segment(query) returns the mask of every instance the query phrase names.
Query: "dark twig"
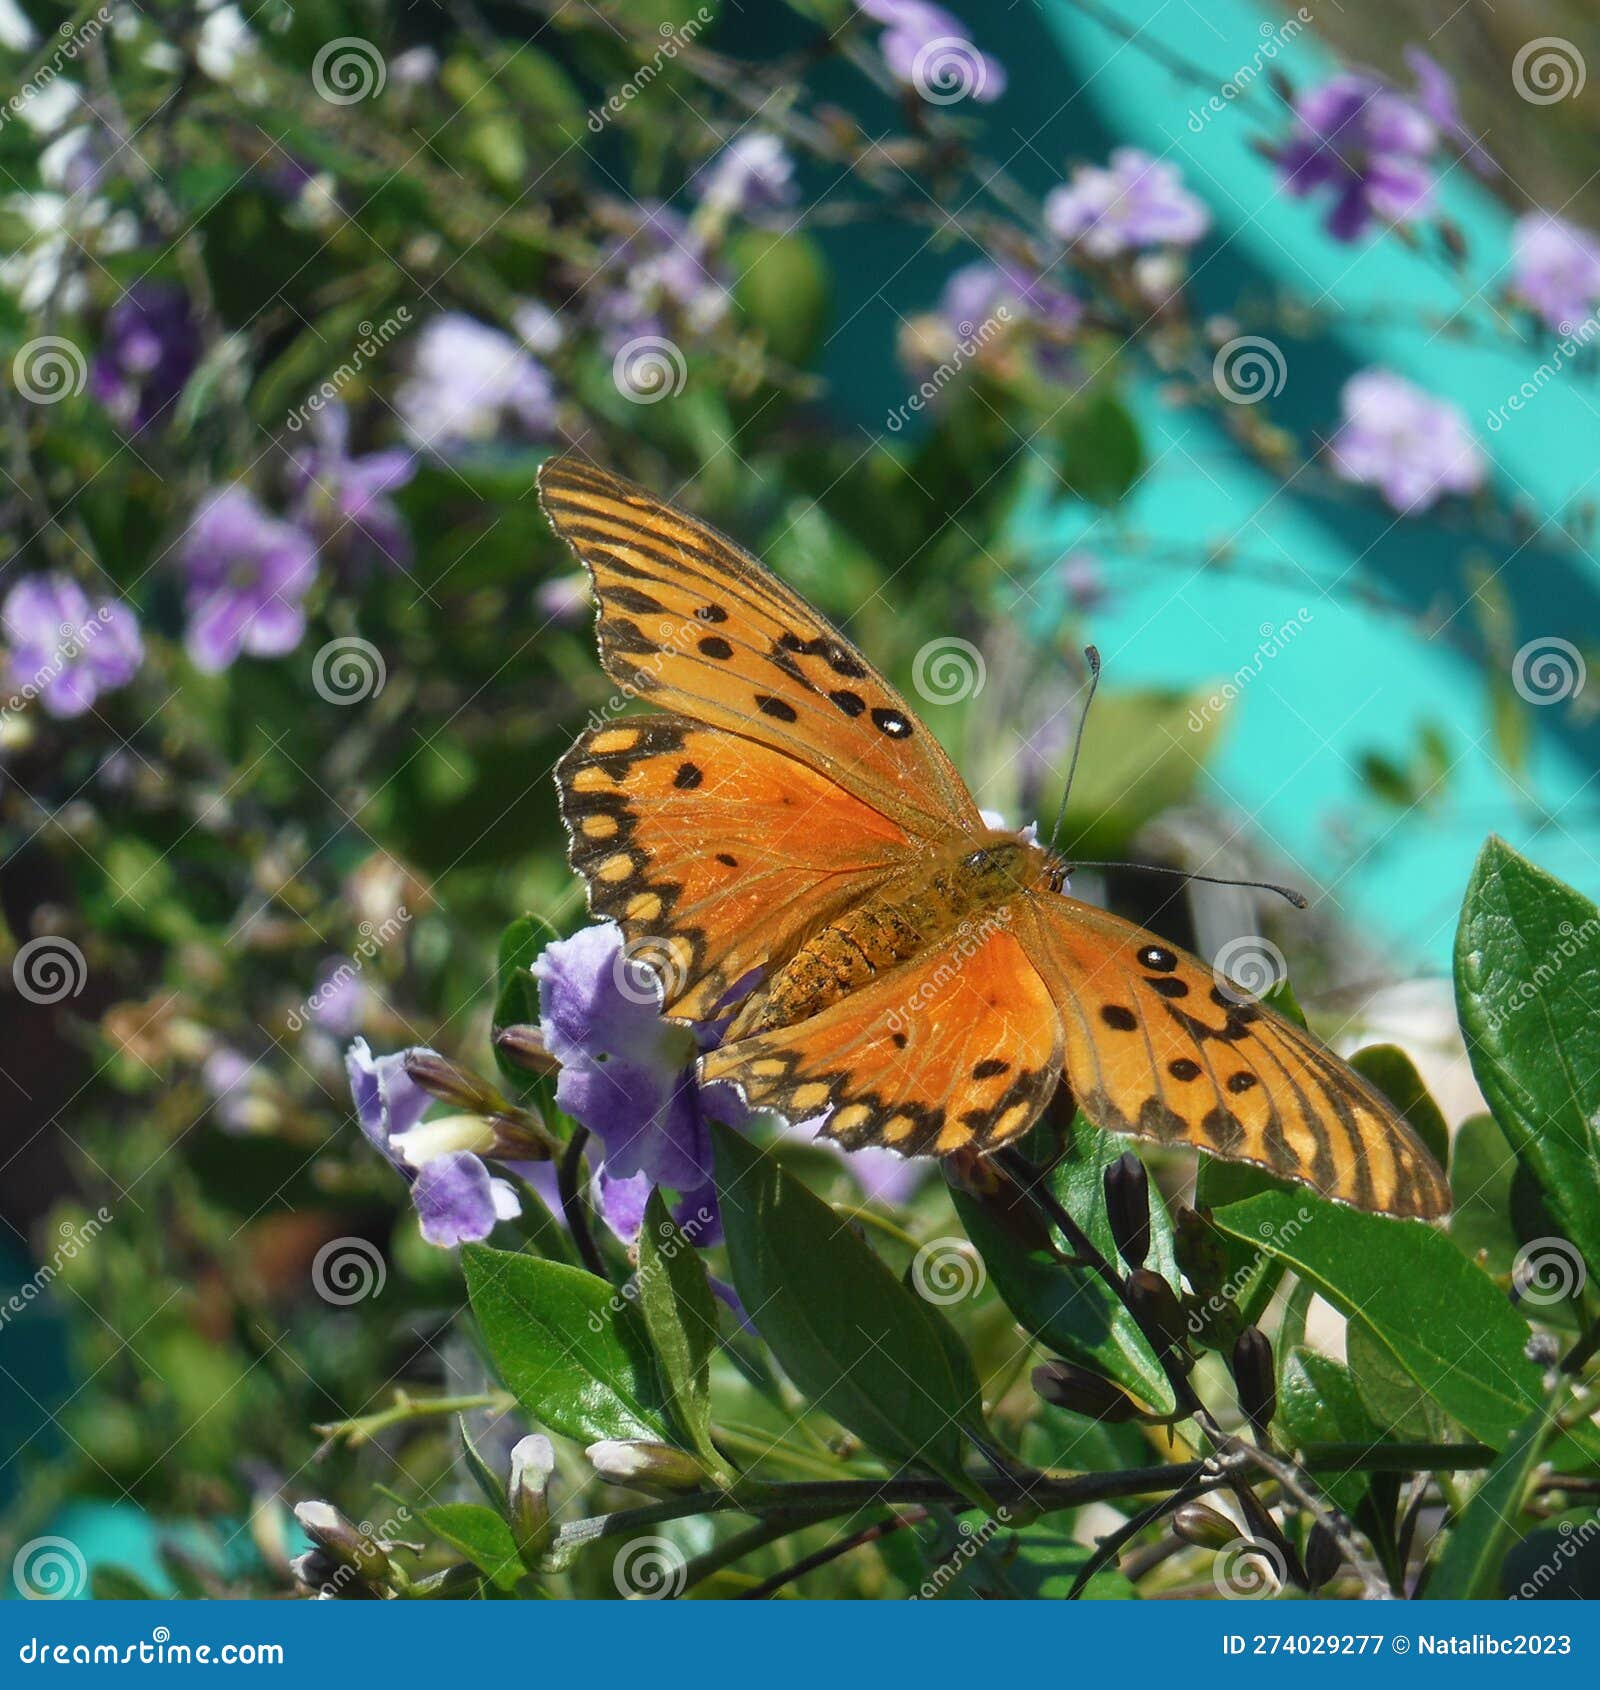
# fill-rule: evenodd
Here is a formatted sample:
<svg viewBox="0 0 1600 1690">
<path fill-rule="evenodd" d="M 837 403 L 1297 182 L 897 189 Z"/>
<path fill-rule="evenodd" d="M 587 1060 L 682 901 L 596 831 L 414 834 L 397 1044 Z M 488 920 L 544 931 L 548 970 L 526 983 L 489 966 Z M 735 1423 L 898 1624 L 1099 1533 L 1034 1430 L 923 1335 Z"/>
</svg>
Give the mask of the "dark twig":
<svg viewBox="0 0 1600 1690">
<path fill-rule="evenodd" d="M 579 1189 L 579 1178 L 585 1146 L 590 1136 L 588 1129 L 576 1124 L 558 1166 L 558 1193 L 563 1213 L 578 1252 L 586 1267 L 598 1277 L 608 1278 L 605 1264 L 592 1234 L 588 1207 Z"/>
<path fill-rule="evenodd" d="M 830 1563 L 855 1550 L 900 1530 L 925 1522 L 929 1517 L 928 1509 L 919 1507 L 869 1524 L 815 1551 L 776 1573 L 738 1597 L 743 1600 L 765 1599 L 795 1580 Z"/>
</svg>

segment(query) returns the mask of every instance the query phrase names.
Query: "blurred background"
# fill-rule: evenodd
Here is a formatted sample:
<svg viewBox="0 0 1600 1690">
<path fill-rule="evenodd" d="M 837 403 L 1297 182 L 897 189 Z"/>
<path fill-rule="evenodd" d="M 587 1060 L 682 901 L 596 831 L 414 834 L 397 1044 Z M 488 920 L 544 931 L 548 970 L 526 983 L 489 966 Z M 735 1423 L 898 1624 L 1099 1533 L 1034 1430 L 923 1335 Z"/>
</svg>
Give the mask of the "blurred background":
<svg viewBox="0 0 1600 1690">
<path fill-rule="evenodd" d="M 1590 895 L 1600 892 L 1593 656 L 1600 616 L 1593 561 L 1600 202 L 1594 179 L 1600 34 L 1579 5 L 1262 7 L 1050 0 L 1001 8 L 875 0 L 56 6 L 0 0 L 0 354 L 3 358 L 0 801 L 0 1491 L 8 1543 L 59 1533 L 99 1566 L 196 1593 L 281 1588 L 290 1531 L 281 1500 L 395 1479 L 371 1451 L 324 1447 L 312 1427 L 364 1412 L 398 1379 L 437 1386 L 470 1375 L 453 1260 L 422 1242 L 398 1182 L 355 1127 L 342 1052 L 424 1043 L 485 1068 L 498 935 L 524 910 L 564 933 L 584 919 L 558 830 L 550 768 L 589 716 L 609 710 L 581 578 L 538 516 L 533 471 L 557 447 L 575 448 L 717 522 L 830 613 L 898 680 L 988 805 L 1014 824 L 1054 815 L 1092 640 L 1106 666 L 1063 839 L 1071 853 L 1297 884 L 1311 908 L 1119 870 L 1084 871 L 1074 886 L 1211 957 L 1240 943 L 1291 978 L 1314 1024 L 1334 1041 L 1400 1037 L 1454 1119 L 1474 1106 L 1447 985 L 1456 910 L 1474 852 L 1493 830 Z M 321 1245 L 368 1240 L 383 1297 L 331 1302 L 312 1281 Z"/>
</svg>

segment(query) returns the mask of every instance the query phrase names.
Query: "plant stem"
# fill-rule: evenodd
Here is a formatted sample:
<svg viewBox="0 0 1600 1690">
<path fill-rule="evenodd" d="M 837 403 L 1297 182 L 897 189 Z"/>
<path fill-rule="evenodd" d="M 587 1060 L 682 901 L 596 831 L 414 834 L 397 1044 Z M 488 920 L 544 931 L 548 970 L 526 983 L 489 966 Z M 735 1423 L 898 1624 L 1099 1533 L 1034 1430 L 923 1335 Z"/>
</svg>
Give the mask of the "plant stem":
<svg viewBox="0 0 1600 1690">
<path fill-rule="evenodd" d="M 564 1153 L 558 1164 L 558 1193 L 563 1214 L 581 1259 L 590 1272 L 603 1279 L 609 1278 L 589 1223 L 588 1207 L 579 1189 L 579 1176 L 585 1147 L 590 1135 L 587 1128 L 575 1124 Z"/>
<path fill-rule="evenodd" d="M 925 1522 L 930 1517 L 927 1508 L 915 1507 L 904 1513 L 870 1523 L 802 1558 L 741 1595 L 740 1599 L 765 1599 L 795 1580 L 855 1550 L 897 1531 Z"/>
<path fill-rule="evenodd" d="M 387 1408 L 370 1414 L 332 1423 L 314 1425 L 312 1429 L 331 1443 L 344 1438 L 352 1448 L 368 1441 L 391 1426 L 427 1417 L 489 1409 L 501 1414 L 515 1407 L 515 1399 L 510 1393 L 499 1391 L 420 1399 L 412 1398 L 404 1389 L 397 1389 L 392 1404 Z"/>
</svg>

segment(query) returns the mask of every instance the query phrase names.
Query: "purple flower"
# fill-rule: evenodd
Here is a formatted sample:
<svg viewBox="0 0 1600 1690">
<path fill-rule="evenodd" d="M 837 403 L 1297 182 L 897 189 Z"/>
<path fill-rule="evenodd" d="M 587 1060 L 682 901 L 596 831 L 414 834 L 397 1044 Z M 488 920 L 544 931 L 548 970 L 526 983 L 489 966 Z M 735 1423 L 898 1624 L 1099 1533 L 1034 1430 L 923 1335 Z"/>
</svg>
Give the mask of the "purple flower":
<svg viewBox="0 0 1600 1690">
<path fill-rule="evenodd" d="M 1005 69 L 995 58 L 980 51 L 967 36 L 967 26 L 956 16 L 927 0 L 857 0 L 861 13 L 886 26 L 878 44 L 889 74 L 933 104 L 947 104 L 969 97 L 982 103 L 991 103 L 1004 93 L 1007 82 Z"/>
<path fill-rule="evenodd" d="M 1089 553 L 1081 550 L 1075 550 L 1065 555 L 1059 565 L 1059 579 L 1073 608 L 1079 611 L 1088 611 L 1103 603 L 1106 596 L 1106 588 L 1099 560 Z"/>
<path fill-rule="evenodd" d="M 1121 147 L 1112 153 L 1108 167 L 1082 166 L 1075 170 L 1070 182 L 1051 191 L 1044 205 L 1046 224 L 1060 240 L 1077 244 L 1094 259 L 1110 259 L 1124 253 L 1168 244 L 1191 245 L 1209 229 L 1209 214 L 1204 204 L 1184 187 L 1177 167 L 1135 148 Z"/>
<path fill-rule="evenodd" d="M 243 652 L 261 656 L 280 655 L 297 647 L 306 627 L 302 600 L 315 579 L 317 554 L 314 542 L 300 527 L 270 515 L 243 486 L 233 485 L 208 495 L 196 512 L 180 547 L 180 561 L 188 574 L 186 650 L 197 667 L 211 674 L 226 669 Z"/>
<path fill-rule="evenodd" d="M 493 1176 L 479 1154 L 463 1145 L 463 1139 L 483 1143 L 489 1130 L 473 1117 L 455 1117 L 424 1124 L 423 1116 L 433 1100 L 404 1070 L 408 1051 L 374 1059 L 365 1039 L 356 1038 L 346 1052 L 346 1066 L 359 1125 L 364 1135 L 409 1182 L 422 1234 L 429 1243 L 447 1247 L 487 1237 L 497 1222 L 520 1214 L 520 1202 L 511 1183 Z"/>
<path fill-rule="evenodd" d="M 980 259 L 960 267 L 947 278 L 939 298 L 938 312 L 960 340 L 970 340 L 984 323 L 996 318 L 1002 308 L 1014 319 L 1028 318 L 1069 333 L 1082 317 L 1082 305 L 1074 296 L 1013 264 L 998 264 Z"/>
<path fill-rule="evenodd" d="M 1518 219 L 1513 229 L 1512 242 L 1516 289 L 1549 327 L 1565 336 L 1591 315 L 1600 296 L 1600 241 L 1587 231 L 1549 213 L 1534 210 Z"/>
<path fill-rule="evenodd" d="M 1354 241 L 1366 231 L 1372 218 L 1399 222 L 1424 210 L 1432 197 L 1433 177 L 1428 163 L 1438 142 L 1434 123 L 1410 100 L 1368 75 L 1344 72 L 1296 100 L 1297 130 L 1275 155 L 1287 193 L 1304 198 L 1327 187 L 1333 198 L 1324 224 L 1330 235 L 1341 241 Z"/>
<path fill-rule="evenodd" d="M 692 187 L 700 204 L 723 214 L 738 212 L 745 214 L 782 208 L 793 203 L 796 193 L 793 162 L 779 139 L 768 132 L 755 131 L 738 136 L 700 171 Z"/>
<path fill-rule="evenodd" d="M 410 535 L 390 493 L 411 481 L 417 464 L 413 453 L 393 448 L 358 457 L 350 455 L 348 412 L 337 400 L 314 413 L 311 426 L 316 445 L 293 455 L 293 476 L 298 492 L 297 516 L 313 531 L 336 543 L 347 535 L 353 550 L 381 559 L 395 567 L 404 567 L 411 559 Z"/>
<path fill-rule="evenodd" d="M 107 315 L 102 342 L 92 366 L 91 391 L 122 429 L 136 433 L 161 416 L 179 396 L 198 362 L 200 336 L 183 290 L 168 283 L 135 283 Z"/>
<path fill-rule="evenodd" d="M 1486 178 L 1497 174 L 1497 167 L 1467 127 L 1460 113 L 1453 79 L 1429 54 L 1414 45 L 1404 49 L 1404 59 L 1416 79 L 1415 103 L 1441 132 L 1452 140 L 1475 172 Z"/>
<path fill-rule="evenodd" d="M 541 615 L 561 625 L 582 627 L 592 620 L 595 604 L 590 594 L 587 574 L 580 570 L 547 579 L 539 584 L 534 593 L 535 603 Z"/>
<path fill-rule="evenodd" d="M 548 438 L 555 429 L 555 388 L 547 369 L 510 335 L 461 313 L 448 313 L 430 320 L 419 332 L 411 374 L 401 383 L 395 399 L 408 433 L 419 446 L 443 456 L 495 439 L 506 425 L 533 439 Z"/>
<path fill-rule="evenodd" d="M 137 619 L 124 604 L 108 599 L 93 604 L 80 586 L 67 576 L 53 573 L 26 576 L 10 589 L 0 610 L 9 656 L 9 683 L 22 698 L 38 697 L 47 713 L 63 719 L 79 716 L 91 708 L 101 693 L 128 683 L 142 663 L 143 649 Z"/>
<path fill-rule="evenodd" d="M 327 960 L 319 972 L 317 985 L 308 999 L 309 1020 L 335 1037 L 343 1038 L 352 1036 L 362 1023 L 367 1005 L 368 992 L 348 958 L 333 957 Z"/>
<path fill-rule="evenodd" d="M 594 317 L 611 349 L 640 336 L 664 334 L 678 319 L 694 333 L 713 327 L 726 314 L 729 293 L 708 259 L 701 234 L 675 209 L 650 201 L 629 209 L 632 220 L 630 231 L 612 245 L 600 265 Z"/>
<path fill-rule="evenodd" d="M 1436 398 L 1391 371 L 1374 368 L 1353 375 L 1342 390 L 1343 421 L 1329 448 L 1336 473 L 1344 480 L 1377 488 L 1392 507 L 1402 514 L 1420 513 L 1432 506 L 1443 493 L 1468 493 L 1482 485 L 1487 464 L 1458 407 Z"/>
</svg>

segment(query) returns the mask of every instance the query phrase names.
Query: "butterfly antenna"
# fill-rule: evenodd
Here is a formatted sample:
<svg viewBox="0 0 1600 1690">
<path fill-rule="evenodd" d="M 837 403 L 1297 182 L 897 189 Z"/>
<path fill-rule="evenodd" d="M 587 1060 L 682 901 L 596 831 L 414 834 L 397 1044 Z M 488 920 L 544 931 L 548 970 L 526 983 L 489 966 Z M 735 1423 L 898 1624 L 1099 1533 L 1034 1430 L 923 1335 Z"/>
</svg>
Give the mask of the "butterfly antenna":
<svg viewBox="0 0 1600 1690">
<path fill-rule="evenodd" d="M 1059 836 L 1081 751 L 1087 720 L 1101 673 L 1101 660 L 1097 648 L 1091 645 L 1085 648 L 1084 655 L 1089 667 L 1090 674 L 1088 690 L 1077 725 L 1065 784 L 1050 838 L 1050 844 L 1053 849 Z"/>
<path fill-rule="evenodd" d="M 1263 881 L 1217 877 L 1164 865 L 1154 864 L 1102 861 L 1090 862 L 1073 860 L 1072 868 L 1105 868 L 1128 869 L 1149 873 L 1173 875 L 1188 881 L 1197 881 L 1216 885 L 1269 891 L 1283 897 L 1295 907 L 1302 910 L 1308 907 L 1308 899 L 1297 890 L 1280 884 Z"/>
</svg>

